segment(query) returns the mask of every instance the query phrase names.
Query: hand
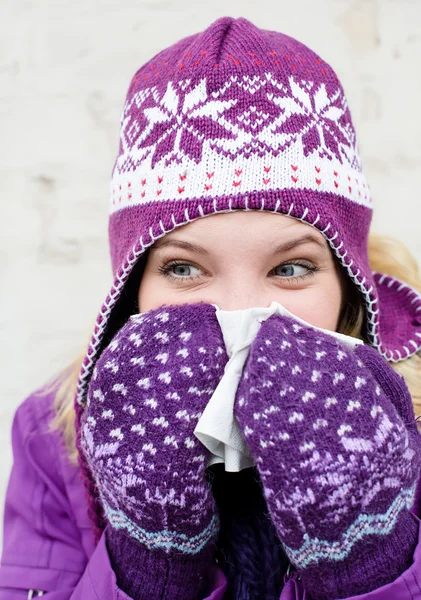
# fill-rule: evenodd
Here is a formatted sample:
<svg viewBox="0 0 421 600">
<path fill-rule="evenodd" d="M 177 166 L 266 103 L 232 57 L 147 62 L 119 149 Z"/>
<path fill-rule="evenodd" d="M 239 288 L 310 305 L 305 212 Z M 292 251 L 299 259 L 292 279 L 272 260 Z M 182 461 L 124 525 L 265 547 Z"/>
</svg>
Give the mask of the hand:
<svg viewBox="0 0 421 600">
<path fill-rule="evenodd" d="M 310 327 L 303 327 L 288 316 L 274 315 L 263 323 L 251 348 L 236 397 L 236 415 L 260 474 L 269 511 L 286 552 L 301 576 L 305 589 L 318 600 L 348 597 L 375 589 L 393 580 L 410 566 L 418 537 L 416 521 L 409 512 L 414 500 L 415 488 L 421 466 L 421 438 L 417 430 L 410 395 L 403 380 L 373 348 L 361 344 L 353 351 L 347 349 L 333 337 Z"/>
<path fill-rule="evenodd" d="M 209 549 L 218 531 L 218 519 L 211 489 L 206 480 L 207 451 L 193 435 L 195 426 L 223 374 L 227 358 L 222 334 L 212 305 L 202 303 L 159 308 L 130 318 L 101 355 L 95 368 L 81 425 L 82 447 L 95 479 L 106 517 L 113 531 L 119 530 L 147 549 L 172 557 L 182 556 L 187 557 L 202 556 L 204 549 Z"/>
</svg>

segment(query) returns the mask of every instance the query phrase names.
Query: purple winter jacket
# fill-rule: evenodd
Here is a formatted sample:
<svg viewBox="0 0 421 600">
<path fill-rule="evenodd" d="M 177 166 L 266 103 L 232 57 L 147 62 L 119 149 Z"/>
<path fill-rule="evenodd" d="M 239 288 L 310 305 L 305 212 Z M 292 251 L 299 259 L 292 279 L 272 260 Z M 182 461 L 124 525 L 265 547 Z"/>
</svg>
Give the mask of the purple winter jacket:
<svg viewBox="0 0 421 600">
<path fill-rule="evenodd" d="M 14 417 L 12 429 L 12 442 L 14 461 L 7 489 L 4 517 L 4 542 L 0 573 L 0 600 L 24 600 L 38 595 L 29 590 L 42 590 L 50 600 L 130 600 L 129 596 L 118 588 L 107 551 L 104 533 L 96 547 L 88 518 L 83 488 L 78 469 L 69 462 L 59 431 L 49 431 L 48 425 L 53 415 L 52 402 L 53 394 L 42 396 L 34 393 L 19 406 Z M 411 567 L 393 582 L 367 594 L 353 596 L 353 600 L 421 600 L 421 527 L 420 536 Z M 211 585 L 206 600 L 222 600 L 227 585 L 226 578 L 216 563 L 209 571 Z M 295 573 L 286 577 L 280 600 L 306 600 L 306 595 L 299 580 Z M 419 485 L 416 501 L 411 510 L 419 522 L 421 511 L 421 485 Z"/>
</svg>

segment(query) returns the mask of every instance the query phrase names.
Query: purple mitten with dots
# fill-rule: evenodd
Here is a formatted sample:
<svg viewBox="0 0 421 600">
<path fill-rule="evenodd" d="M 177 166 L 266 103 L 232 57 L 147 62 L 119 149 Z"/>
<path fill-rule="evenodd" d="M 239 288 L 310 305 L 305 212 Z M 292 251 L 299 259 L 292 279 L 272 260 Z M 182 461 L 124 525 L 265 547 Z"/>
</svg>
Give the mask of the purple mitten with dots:
<svg viewBox="0 0 421 600">
<path fill-rule="evenodd" d="M 208 452 L 195 437 L 192 431 L 221 378 L 228 359 L 214 307 L 204 303 L 163 307 L 131 317 L 104 351 L 98 361 L 89 387 L 87 404 L 81 421 L 81 445 L 94 477 L 107 522 L 107 540 L 115 559 L 137 562 L 119 570 L 138 574 L 136 583 L 125 578 L 124 589 L 136 598 L 196 598 L 207 566 L 210 561 L 213 544 L 218 531 L 218 518 L 211 488 L 206 479 Z"/>
<path fill-rule="evenodd" d="M 392 581 L 411 565 L 418 537 L 418 523 L 410 512 L 421 467 L 421 437 L 417 430 L 410 394 L 403 380 L 372 347 L 361 345 L 351 351 L 329 334 L 299 324 L 289 317 L 273 315 L 263 323 L 252 345 L 236 397 L 235 412 L 261 477 L 268 509 L 288 557 L 297 570 L 308 593 L 319 600 L 343 598 L 368 592 Z"/>
</svg>

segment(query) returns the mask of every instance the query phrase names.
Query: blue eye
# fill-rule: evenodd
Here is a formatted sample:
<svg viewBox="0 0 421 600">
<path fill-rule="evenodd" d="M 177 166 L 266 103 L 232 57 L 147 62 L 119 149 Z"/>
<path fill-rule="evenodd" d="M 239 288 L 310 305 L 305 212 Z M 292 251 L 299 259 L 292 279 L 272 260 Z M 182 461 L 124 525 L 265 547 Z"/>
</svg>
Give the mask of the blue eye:
<svg viewBox="0 0 421 600">
<path fill-rule="evenodd" d="M 159 272 L 164 276 L 172 280 L 193 279 L 201 275 L 192 275 L 191 272 L 193 268 L 200 272 L 198 268 L 189 263 L 186 263 L 173 261 L 164 266 L 158 267 Z M 178 270 L 178 274 L 174 274 L 176 270 Z"/>
<path fill-rule="evenodd" d="M 183 264 L 173 264 L 171 268 L 173 269 L 174 273 L 175 273 L 181 278 L 188 277 L 192 277 L 191 271 L 196 268 L 198 270 L 197 268 L 187 263 Z M 178 271 L 178 273 L 175 272 Z"/>
<path fill-rule="evenodd" d="M 297 277 L 302 277 L 309 273 L 308 272 L 312 270 L 309 265 L 305 265 L 292 263 L 289 263 L 278 266 L 275 270 L 279 269 L 281 272 L 278 274 L 282 277 L 288 278 Z"/>
</svg>

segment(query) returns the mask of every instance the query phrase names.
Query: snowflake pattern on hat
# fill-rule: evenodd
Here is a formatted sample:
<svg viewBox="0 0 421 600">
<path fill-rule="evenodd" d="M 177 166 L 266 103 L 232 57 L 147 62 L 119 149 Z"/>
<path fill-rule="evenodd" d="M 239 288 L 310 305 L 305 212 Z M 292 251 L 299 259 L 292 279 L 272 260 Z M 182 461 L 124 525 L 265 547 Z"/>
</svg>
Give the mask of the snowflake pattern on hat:
<svg viewBox="0 0 421 600">
<path fill-rule="evenodd" d="M 137 141 L 136 150 L 144 149 L 138 158 L 143 159 L 152 152 L 152 169 L 164 157 L 166 166 L 173 160 L 180 162 L 183 155 L 197 162 L 202 159 L 204 143 L 208 141 L 213 149 L 226 148 L 226 155 L 235 158 L 235 151 L 228 152 L 228 148 L 234 148 L 243 155 L 259 151 L 259 146 L 251 141 L 260 141 L 261 148 L 283 150 L 293 142 L 301 138 L 305 157 L 316 150 L 320 158 L 337 158 L 341 163 L 344 158 L 360 167 L 355 148 L 355 135 L 348 125 L 349 116 L 345 97 L 339 88 L 328 96 L 325 83 L 318 85 L 311 81 L 295 82 L 293 75 L 289 79 L 289 87 L 282 84 L 269 72 L 262 78 L 253 78 L 253 86 L 249 85 L 250 79 L 247 75 L 240 79 L 236 76 L 230 79 L 230 85 L 224 84 L 209 97 L 206 77 L 194 85 L 189 79 L 175 84 L 170 81 L 162 97 L 157 88 L 149 88 L 138 93 L 125 106 L 123 115 L 122 142 L 127 152 L 121 155 L 117 166 L 121 172 L 137 167 L 138 163 L 128 158 L 133 141 Z M 240 113 L 237 106 L 248 107 Z M 142 111 L 133 111 L 133 104 Z"/>
<path fill-rule="evenodd" d="M 296 81 L 292 75 L 285 83 L 268 71 L 263 77 L 233 76 L 210 93 L 206 76 L 198 82 L 183 80 L 177 83 L 170 81 L 164 91 L 157 87 L 141 90 L 127 101 L 123 112 L 121 132 L 121 150 L 114 171 L 111 212 L 156 196 L 161 200 L 190 197 L 200 192 L 204 198 L 229 193 L 238 195 L 253 190 L 299 189 L 305 187 L 340 193 L 358 203 L 370 205 L 371 201 L 368 187 L 364 178 L 346 100 L 341 88 L 306 80 Z M 139 174 L 140 186 L 133 182 L 133 171 Z M 280 158 L 287 168 L 277 169 Z M 197 186 L 202 179 L 203 186 Z"/>
</svg>

